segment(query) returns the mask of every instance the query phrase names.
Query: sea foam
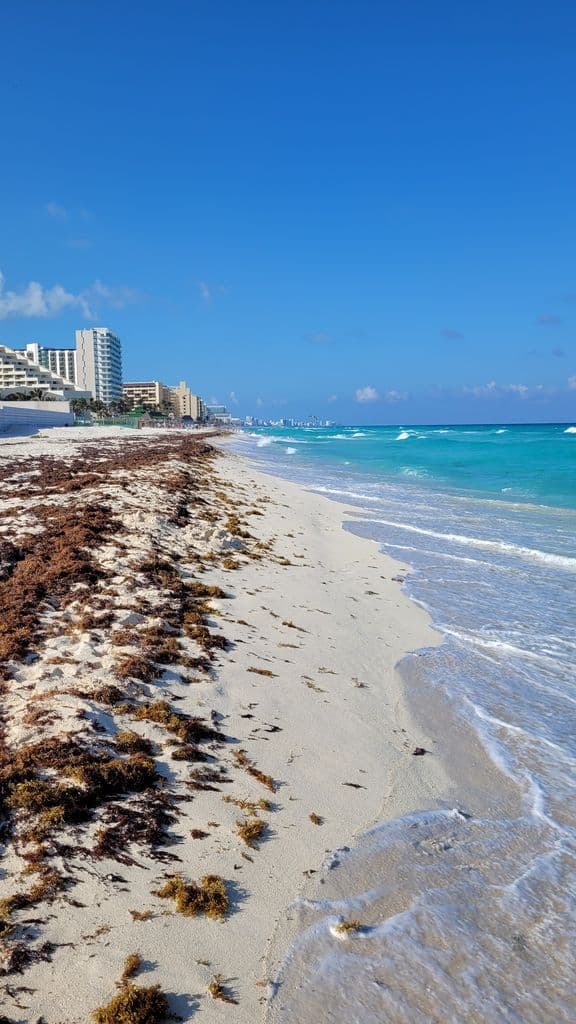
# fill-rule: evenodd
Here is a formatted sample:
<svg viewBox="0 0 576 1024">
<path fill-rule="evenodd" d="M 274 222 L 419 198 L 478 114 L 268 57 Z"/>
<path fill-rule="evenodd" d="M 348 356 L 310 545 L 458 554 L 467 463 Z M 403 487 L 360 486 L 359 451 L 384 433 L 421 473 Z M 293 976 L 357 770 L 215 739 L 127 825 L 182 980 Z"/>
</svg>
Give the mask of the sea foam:
<svg viewBox="0 0 576 1024">
<path fill-rule="evenodd" d="M 576 558 L 530 548 L 508 542 L 492 539 L 485 539 L 453 533 L 443 533 L 409 524 L 380 519 L 378 523 L 418 534 L 433 537 L 443 541 L 447 541 L 481 549 L 487 549 L 527 559 L 570 571 L 576 573 Z"/>
</svg>

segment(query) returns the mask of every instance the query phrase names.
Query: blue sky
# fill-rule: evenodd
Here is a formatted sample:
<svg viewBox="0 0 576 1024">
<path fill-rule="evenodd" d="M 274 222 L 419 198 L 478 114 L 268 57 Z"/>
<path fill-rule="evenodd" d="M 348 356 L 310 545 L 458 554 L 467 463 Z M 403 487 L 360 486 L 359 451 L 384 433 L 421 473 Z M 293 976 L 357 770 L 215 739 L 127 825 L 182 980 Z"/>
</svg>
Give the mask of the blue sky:
<svg viewBox="0 0 576 1024">
<path fill-rule="evenodd" d="M 273 416 L 315 413 L 352 423 L 572 419 L 576 416 L 576 145 L 573 123 L 576 94 L 576 6 L 568 2 L 485 3 L 294 0 L 289 4 L 177 0 L 78 4 L 75 0 L 20 0 L 0 11 L 0 81 L 4 100 L 0 136 L 0 343 L 73 344 L 73 329 L 93 322 L 113 327 L 122 336 L 126 379 L 186 380 L 205 397 L 229 403 L 236 412 Z"/>
</svg>

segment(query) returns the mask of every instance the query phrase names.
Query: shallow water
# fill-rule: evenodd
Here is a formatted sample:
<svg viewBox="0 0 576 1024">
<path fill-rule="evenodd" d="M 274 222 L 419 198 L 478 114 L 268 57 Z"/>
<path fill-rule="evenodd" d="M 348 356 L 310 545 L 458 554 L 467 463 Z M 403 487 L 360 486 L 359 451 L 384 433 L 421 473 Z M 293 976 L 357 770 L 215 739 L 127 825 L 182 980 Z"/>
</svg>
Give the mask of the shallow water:
<svg viewBox="0 0 576 1024">
<path fill-rule="evenodd" d="M 406 584 L 409 593 L 428 609 L 446 642 L 403 663 L 408 696 L 418 718 L 418 700 L 437 698 L 461 726 L 461 736 L 474 735 L 496 768 L 493 791 L 481 797 L 462 787 L 457 809 L 444 806 L 380 825 L 326 870 L 311 899 L 294 908 L 295 937 L 285 955 L 272 1005 L 272 1019 L 285 1024 L 300 1022 L 529 1021 L 576 1020 L 576 1005 L 570 993 L 574 942 L 576 831 L 576 685 L 573 665 L 576 643 L 576 430 L 570 425 L 530 427 L 356 428 L 254 432 L 240 436 L 235 443 L 261 466 L 357 508 L 353 532 L 379 540 L 383 550 L 413 567 Z M 364 928 L 344 941 L 331 931 L 339 916 L 360 918 Z M 461 778 L 475 779 L 463 743 Z"/>
</svg>

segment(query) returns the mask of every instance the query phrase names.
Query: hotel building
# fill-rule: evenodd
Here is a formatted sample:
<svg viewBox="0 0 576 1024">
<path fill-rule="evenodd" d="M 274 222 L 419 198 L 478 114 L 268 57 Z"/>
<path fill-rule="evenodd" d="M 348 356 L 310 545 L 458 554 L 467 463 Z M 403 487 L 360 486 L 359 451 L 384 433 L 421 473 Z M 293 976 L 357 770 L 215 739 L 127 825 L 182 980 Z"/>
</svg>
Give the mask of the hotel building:
<svg viewBox="0 0 576 1024">
<path fill-rule="evenodd" d="M 76 350 L 69 348 L 48 348 L 35 343 L 28 343 L 23 351 L 30 360 L 50 370 L 59 376 L 73 383 L 76 383 Z"/>
<path fill-rule="evenodd" d="M 154 409 L 160 412 L 169 413 L 173 411 L 173 407 L 171 389 L 159 381 L 149 381 L 145 382 L 125 382 L 122 387 L 123 397 L 127 404 L 133 409 L 139 406 Z"/>
<path fill-rule="evenodd" d="M 192 393 L 184 381 L 180 381 L 177 387 L 171 389 L 174 414 L 180 418 L 185 416 L 189 417 L 198 422 L 203 422 L 206 418 L 206 408 L 204 403 L 200 396 Z"/>
<path fill-rule="evenodd" d="M 175 418 L 189 417 L 198 422 L 202 422 L 206 417 L 206 408 L 200 396 L 193 394 L 185 381 L 180 381 L 177 387 L 170 387 L 158 381 L 148 381 L 144 382 L 124 382 L 123 387 L 123 398 L 133 408 L 140 406 L 155 409 L 166 414 L 173 414 Z"/>
<path fill-rule="evenodd" d="M 76 375 L 77 385 L 84 390 L 89 391 L 93 398 L 107 404 L 122 399 L 122 368 L 120 339 L 106 327 L 76 330 Z"/>
<path fill-rule="evenodd" d="M 40 390 L 57 398 L 70 399 L 86 397 L 86 393 L 78 389 L 71 381 L 33 360 L 27 352 L 16 350 L 0 345 L 0 397 L 5 397 L 7 393 L 36 391 Z"/>
</svg>

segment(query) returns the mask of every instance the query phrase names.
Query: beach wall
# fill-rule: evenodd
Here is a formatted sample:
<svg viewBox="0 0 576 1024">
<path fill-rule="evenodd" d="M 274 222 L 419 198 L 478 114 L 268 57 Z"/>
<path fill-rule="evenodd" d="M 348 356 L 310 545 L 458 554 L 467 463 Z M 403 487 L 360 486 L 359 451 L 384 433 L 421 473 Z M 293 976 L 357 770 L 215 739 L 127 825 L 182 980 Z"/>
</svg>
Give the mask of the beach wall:
<svg viewBox="0 0 576 1024">
<path fill-rule="evenodd" d="M 36 401 L 25 401 L 21 402 L 7 401 L 0 401 L 0 433 L 27 433 L 32 429 L 36 429 L 54 426 L 60 427 L 74 424 L 74 416 L 67 401 L 54 401 L 50 402 Z"/>
</svg>

